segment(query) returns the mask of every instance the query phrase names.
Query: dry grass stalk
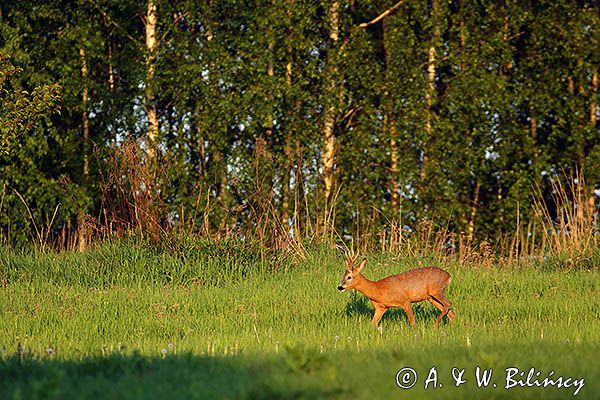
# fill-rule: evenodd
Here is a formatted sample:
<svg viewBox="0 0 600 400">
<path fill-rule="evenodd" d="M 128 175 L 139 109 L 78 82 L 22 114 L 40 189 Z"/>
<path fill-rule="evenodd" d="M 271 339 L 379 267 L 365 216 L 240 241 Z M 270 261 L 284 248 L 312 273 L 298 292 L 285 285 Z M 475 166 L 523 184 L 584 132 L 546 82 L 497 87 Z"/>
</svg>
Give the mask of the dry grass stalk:
<svg viewBox="0 0 600 400">
<path fill-rule="evenodd" d="M 591 251 L 598 247 L 598 234 L 596 224 L 596 211 L 588 206 L 588 201 L 590 194 L 582 174 L 577 172 L 573 175 L 564 178 L 564 182 L 558 179 L 551 179 L 551 193 L 549 199 L 545 200 L 539 190 L 534 205 L 534 213 L 537 225 L 541 228 L 541 235 L 540 246 L 541 254 L 548 256 L 554 256 L 559 255 L 566 256 L 573 262 L 578 259 L 589 257 Z M 535 238 L 535 234 L 530 234 L 531 238 Z"/>
</svg>

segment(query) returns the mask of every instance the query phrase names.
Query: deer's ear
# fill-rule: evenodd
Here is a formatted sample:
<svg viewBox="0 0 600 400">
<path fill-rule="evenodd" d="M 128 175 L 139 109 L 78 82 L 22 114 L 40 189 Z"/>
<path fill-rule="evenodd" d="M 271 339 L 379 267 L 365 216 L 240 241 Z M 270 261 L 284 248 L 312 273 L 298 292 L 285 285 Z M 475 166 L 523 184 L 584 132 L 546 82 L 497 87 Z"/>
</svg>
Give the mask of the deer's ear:
<svg viewBox="0 0 600 400">
<path fill-rule="evenodd" d="M 360 273 L 362 270 L 366 265 L 367 260 L 365 258 L 357 267 L 353 269 L 353 272 L 356 274 Z"/>
</svg>

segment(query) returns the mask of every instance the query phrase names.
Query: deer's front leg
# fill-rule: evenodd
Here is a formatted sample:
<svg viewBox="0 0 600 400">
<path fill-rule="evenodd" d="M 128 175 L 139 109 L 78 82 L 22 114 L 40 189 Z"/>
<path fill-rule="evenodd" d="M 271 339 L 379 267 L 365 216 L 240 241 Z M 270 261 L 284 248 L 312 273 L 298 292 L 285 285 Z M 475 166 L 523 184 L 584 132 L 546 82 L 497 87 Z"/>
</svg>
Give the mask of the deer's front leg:
<svg viewBox="0 0 600 400">
<path fill-rule="evenodd" d="M 375 312 L 371 322 L 372 327 L 373 326 L 377 326 L 378 323 L 387 309 L 386 307 L 381 304 L 372 302 L 375 308 Z"/>
</svg>

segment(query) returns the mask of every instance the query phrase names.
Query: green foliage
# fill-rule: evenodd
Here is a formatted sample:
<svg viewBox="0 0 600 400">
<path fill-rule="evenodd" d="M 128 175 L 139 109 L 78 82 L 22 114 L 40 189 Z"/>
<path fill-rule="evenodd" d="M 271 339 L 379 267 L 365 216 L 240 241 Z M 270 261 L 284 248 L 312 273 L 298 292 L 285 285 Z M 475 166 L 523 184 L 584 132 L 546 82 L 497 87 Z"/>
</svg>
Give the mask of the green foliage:
<svg viewBox="0 0 600 400">
<path fill-rule="evenodd" d="M 13 108 L 2 105 L 3 147 L 19 138 L 19 151 L 2 161 L 2 184 L 20 191 L 38 226 L 46 225 L 57 204 L 61 204 L 50 236 L 56 238 L 64 227 L 72 235 L 78 226 L 76 215 L 87 214 L 100 221 L 108 203 L 118 202 L 113 181 L 105 176 L 124 142 L 146 147 L 145 87 L 153 85 L 160 126 L 158 163 L 164 213 L 154 222 L 168 231 L 174 227 L 219 236 L 238 235 L 318 237 L 325 208 L 322 184 L 325 112 L 332 106 L 335 119 L 335 216 L 333 227 L 341 237 L 358 239 L 357 228 L 366 226 L 376 240 L 389 230 L 391 220 L 414 232 L 423 219 L 432 220 L 457 234 L 468 231 L 476 238 L 496 242 L 516 229 L 516 211 L 522 220 L 532 220 L 532 197 L 539 186 L 545 198 L 552 194 L 549 178 L 577 169 L 584 172 L 591 200 L 597 197 L 600 163 L 597 78 L 600 31 L 597 3 L 560 1 L 488 3 L 465 1 L 406 2 L 380 21 L 365 25 L 397 2 L 379 0 L 338 2 L 338 42 L 330 37 L 332 1 L 278 0 L 268 2 L 198 1 L 158 2 L 158 49 L 154 79 L 147 83 L 144 15 L 148 2 L 103 0 L 78 2 L 11 0 L 0 8 L 0 51 L 9 56 L 22 71 L 2 93 L 23 94 Z M 0 216 L 3 239 L 12 243 L 23 243 L 31 234 L 19 199 L 6 197 Z M 55 104 L 55 86 L 43 86 L 52 81 L 62 88 L 61 112 L 24 136 L 15 131 L 28 128 Z M 84 111 L 90 126 L 89 143 L 82 141 Z M 82 74 L 82 50 L 86 53 L 87 75 Z M 89 175 L 82 173 L 85 157 L 90 160 Z M 106 231 L 123 221 L 104 221 Z M 88 102 L 82 102 L 84 88 L 88 88 Z"/>
<path fill-rule="evenodd" d="M 6 157 L 10 152 L 12 147 L 17 141 L 37 124 L 39 120 L 58 111 L 60 98 L 60 88 L 59 84 L 37 86 L 29 93 L 21 89 L 13 87 L 10 82 L 14 82 L 13 76 L 22 73 L 20 69 L 12 65 L 6 56 L 0 56 L 0 157 Z"/>
</svg>

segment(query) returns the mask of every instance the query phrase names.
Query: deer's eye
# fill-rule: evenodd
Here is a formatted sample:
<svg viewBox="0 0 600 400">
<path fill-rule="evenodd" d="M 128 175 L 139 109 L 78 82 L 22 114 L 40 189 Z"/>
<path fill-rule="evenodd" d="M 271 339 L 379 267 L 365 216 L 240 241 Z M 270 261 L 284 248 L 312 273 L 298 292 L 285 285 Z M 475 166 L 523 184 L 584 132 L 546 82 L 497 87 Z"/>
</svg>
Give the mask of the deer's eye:
<svg viewBox="0 0 600 400">
<path fill-rule="evenodd" d="M 352 278 L 353 277 L 349 276 L 348 275 L 347 280 L 351 280 Z"/>
</svg>

